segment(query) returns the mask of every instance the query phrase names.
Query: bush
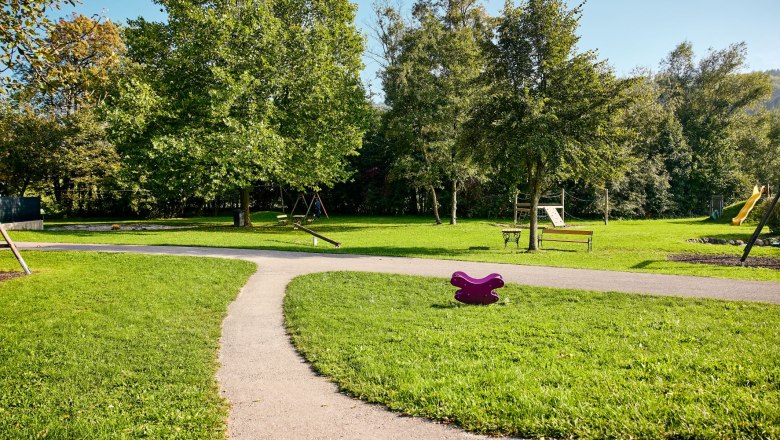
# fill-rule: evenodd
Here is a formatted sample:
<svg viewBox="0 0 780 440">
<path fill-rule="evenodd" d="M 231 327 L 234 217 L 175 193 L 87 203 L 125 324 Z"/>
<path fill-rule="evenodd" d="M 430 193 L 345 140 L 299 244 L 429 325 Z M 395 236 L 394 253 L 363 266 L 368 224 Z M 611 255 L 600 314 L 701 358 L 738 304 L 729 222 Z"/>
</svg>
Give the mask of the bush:
<svg viewBox="0 0 780 440">
<path fill-rule="evenodd" d="M 772 234 L 780 234 L 780 202 L 775 208 L 769 218 L 767 224 Z M 770 198 L 770 200 L 766 200 L 755 208 L 751 216 L 756 222 L 760 222 L 770 205 L 772 201 Z"/>
</svg>

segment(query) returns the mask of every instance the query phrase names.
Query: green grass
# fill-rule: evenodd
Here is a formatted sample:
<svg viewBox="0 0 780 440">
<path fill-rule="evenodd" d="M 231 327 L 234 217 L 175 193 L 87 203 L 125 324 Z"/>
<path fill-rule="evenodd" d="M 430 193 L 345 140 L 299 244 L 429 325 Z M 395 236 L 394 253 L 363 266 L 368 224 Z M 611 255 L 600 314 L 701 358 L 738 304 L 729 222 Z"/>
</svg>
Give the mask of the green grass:
<svg viewBox="0 0 780 440">
<path fill-rule="evenodd" d="M 332 378 L 346 392 L 369 402 L 379 403 L 402 413 L 446 421 L 475 432 L 535 438 L 780 438 L 780 307 L 774 305 L 509 286 L 499 291 L 503 299 L 492 306 L 464 306 L 453 300 L 454 288 L 442 279 L 342 272 L 310 275 L 292 281 L 284 304 L 288 329 L 296 346 L 317 371 Z"/>
<path fill-rule="evenodd" d="M 227 308 L 255 267 L 249 262 L 199 258 L 85 253 L 23 252 L 34 274 L 0 283 L 0 438 L 225 438 L 227 403 L 220 396 L 215 377 L 221 324 Z M 0 253 L 0 271 L 19 271 L 16 261 L 7 253 Z"/>
<path fill-rule="evenodd" d="M 574 226 L 594 231 L 594 252 L 588 253 L 585 245 L 560 243 L 551 244 L 550 249 L 535 253 L 524 252 L 528 238 L 527 232 L 523 232 L 521 249 L 504 248 L 501 234 L 502 222 L 486 220 L 461 220 L 458 225 L 433 225 L 428 217 L 339 217 L 315 223 L 311 228 L 342 243 L 340 250 L 321 241 L 318 247 L 313 246 L 311 236 L 288 227 L 276 226 L 276 213 L 259 213 L 252 218 L 256 226 L 251 229 L 231 228 L 232 220 L 226 217 L 174 220 L 165 223 L 197 225 L 194 229 L 155 231 L 78 232 L 72 231 L 13 232 L 12 237 L 19 241 L 200 246 L 418 257 L 551 266 L 747 279 L 780 281 L 780 270 L 712 266 L 668 261 L 667 256 L 674 253 L 700 253 L 742 255 L 743 247 L 687 243 L 686 239 L 707 237 L 748 240 L 756 225 L 732 226 L 694 219 L 611 221 L 607 227 L 601 222 L 572 222 Z M 780 257 L 780 248 L 755 247 L 751 255 Z"/>
</svg>

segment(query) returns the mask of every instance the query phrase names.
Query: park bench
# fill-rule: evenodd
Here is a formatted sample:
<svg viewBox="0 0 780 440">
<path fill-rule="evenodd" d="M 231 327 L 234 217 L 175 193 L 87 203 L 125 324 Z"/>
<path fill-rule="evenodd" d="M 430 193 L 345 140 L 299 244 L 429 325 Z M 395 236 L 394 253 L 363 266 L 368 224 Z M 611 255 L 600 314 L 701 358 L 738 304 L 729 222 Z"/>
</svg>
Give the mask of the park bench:
<svg viewBox="0 0 780 440">
<path fill-rule="evenodd" d="M 543 240 L 544 241 L 580 243 L 584 243 L 588 245 L 588 252 L 592 251 L 592 243 L 593 231 L 579 230 L 542 228 L 540 231 L 538 238 L 539 249 L 541 249 Z M 550 235 L 558 236 L 556 237 L 550 237 Z"/>
<path fill-rule="evenodd" d="M 289 221 L 289 219 L 288 215 L 284 214 L 280 215 L 278 215 L 276 216 L 278 224 L 279 225 L 286 225 Z"/>
<path fill-rule="evenodd" d="M 518 250 L 519 248 L 519 242 L 522 229 L 518 228 L 511 228 L 507 229 L 503 229 L 502 232 L 505 246 L 505 250 L 509 241 L 514 241 Z"/>
</svg>

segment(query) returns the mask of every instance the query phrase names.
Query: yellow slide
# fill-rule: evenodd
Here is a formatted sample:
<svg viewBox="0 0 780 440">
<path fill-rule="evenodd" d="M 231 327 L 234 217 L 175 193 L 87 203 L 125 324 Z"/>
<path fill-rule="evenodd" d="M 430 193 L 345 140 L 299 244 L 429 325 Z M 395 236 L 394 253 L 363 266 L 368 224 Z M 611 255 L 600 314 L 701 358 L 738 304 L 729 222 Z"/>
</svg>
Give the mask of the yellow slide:
<svg viewBox="0 0 780 440">
<path fill-rule="evenodd" d="M 744 206 L 740 211 L 738 215 L 731 220 L 731 225 L 737 226 L 742 225 L 747 218 L 749 214 L 755 206 L 758 201 L 761 197 L 765 190 L 763 186 L 759 189 L 756 185 L 753 190 L 753 194 L 747 201 Z"/>
</svg>

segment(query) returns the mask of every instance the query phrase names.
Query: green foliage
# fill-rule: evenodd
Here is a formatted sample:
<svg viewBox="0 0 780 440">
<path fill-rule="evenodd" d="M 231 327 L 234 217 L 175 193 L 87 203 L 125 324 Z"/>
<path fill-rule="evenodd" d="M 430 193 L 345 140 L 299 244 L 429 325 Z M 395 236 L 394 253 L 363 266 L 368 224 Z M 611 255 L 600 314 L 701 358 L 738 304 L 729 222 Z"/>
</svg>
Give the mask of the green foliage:
<svg viewBox="0 0 780 440">
<path fill-rule="evenodd" d="M 767 199 L 756 205 L 756 206 L 751 213 L 749 218 L 753 223 L 757 223 L 761 221 L 771 205 L 772 199 Z M 780 205 L 779 203 L 771 213 L 766 225 L 772 234 L 780 235 Z"/>
<path fill-rule="evenodd" d="M 215 377 L 221 325 L 229 305 L 255 267 L 252 263 L 215 259 L 87 253 L 59 253 L 25 252 L 24 257 L 34 271 L 33 275 L 2 282 L 0 289 L 0 428 L 4 438 L 195 438 L 224 439 L 229 406 L 220 395 Z M 0 271 L 18 270 L 18 263 L 7 254 L 0 262 Z"/>
<path fill-rule="evenodd" d="M 475 151 L 463 138 L 463 127 L 471 107 L 481 89 L 475 81 L 484 67 L 485 59 L 479 47 L 486 31 L 488 19 L 483 7 L 474 0 L 454 0 L 440 3 L 417 1 L 413 7 L 413 23 L 406 24 L 395 9 L 384 6 L 379 9 L 380 36 L 384 47 L 387 64 L 382 74 L 385 102 L 390 107 L 384 116 L 385 132 L 397 150 L 394 173 L 410 182 L 414 187 L 431 192 L 436 220 L 440 222 L 436 191 L 446 183 L 451 186 L 450 223 L 455 224 L 457 220 L 457 194 L 467 180 L 481 178 L 480 170 L 475 164 Z"/>
<path fill-rule="evenodd" d="M 73 6 L 79 2 L 75 0 L 5 0 L 0 11 L 0 86 L 4 92 L 8 86 L 15 87 L 20 86 L 9 74 L 18 67 L 25 65 L 37 71 L 52 62 L 47 58 L 56 53 L 60 48 L 51 46 L 45 39 L 46 32 L 54 26 L 47 14 L 53 9 L 58 9 L 63 5 Z"/>
<path fill-rule="evenodd" d="M 600 186 L 619 176 L 626 163 L 626 152 L 621 138 L 626 134 L 617 122 L 630 97 L 623 92 L 631 82 L 617 80 L 604 62 L 597 62 L 594 52 L 578 53 L 576 32 L 580 15 L 580 9 L 569 10 L 565 2 L 558 0 L 530 0 L 517 7 L 507 3 L 488 47 L 489 67 L 483 77 L 490 88 L 473 110 L 471 136 L 481 147 L 490 163 L 500 166 L 499 171 L 512 177 L 516 186 L 526 185 L 531 196 L 531 223 L 528 249 L 536 249 L 537 206 L 542 193 L 565 180 L 583 180 Z"/>
<path fill-rule="evenodd" d="M 765 72 L 769 74 L 772 86 L 772 93 L 771 98 L 767 101 L 765 105 L 767 109 L 780 109 L 780 69 L 776 69 Z"/>
<path fill-rule="evenodd" d="M 737 43 L 724 50 L 712 50 L 696 64 L 691 43 L 685 42 L 678 46 L 663 63 L 663 69 L 656 78 L 661 90 L 660 100 L 666 108 L 672 111 L 685 139 L 685 153 L 679 157 L 667 156 L 667 168 L 679 170 L 679 177 L 672 178 L 670 182 L 679 210 L 685 213 L 685 207 L 697 213 L 707 205 L 711 194 L 723 194 L 730 200 L 753 185 L 742 163 L 743 157 L 753 155 L 754 136 L 761 137 L 766 133 L 751 134 L 751 118 L 756 117 L 746 112 L 767 97 L 769 92 L 768 75 L 759 73 L 745 74 L 738 73 L 745 63 L 746 45 Z"/>
<path fill-rule="evenodd" d="M 100 108 L 113 84 L 113 72 L 124 49 L 118 30 L 111 22 L 102 22 L 74 14 L 70 19 L 63 19 L 50 26 L 45 41 L 49 48 L 57 48 L 54 52 L 48 54 L 46 63 L 39 65 L 29 63 L 17 66 L 16 70 L 23 86 L 4 107 L 5 131 L 0 146 L 1 154 L 9 160 L 1 166 L 2 183 L 8 194 L 23 194 L 30 191 L 55 200 L 55 211 L 63 210 L 67 213 L 96 211 L 105 207 L 99 205 L 102 191 L 109 189 L 120 162 L 113 145 L 106 138 L 106 125 L 100 116 Z"/>
<path fill-rule="evenodd" d="M 52 115 L 40 115 L 28 106 L 18 110 L 13 109 L 10 103 L 4 102 L 0 106 L 0 194 L 11 196 L 25 196 L 29 190 L 47 179 L 55 160 L 51 147 L 61 142 L 62 134 L 62 129 Z"/>
<path fill-rule="evenodd" d="M 129 74 L 112 102 L 113 135 L 120 144 L 127 168 L 126 181 L 146 190 L 160 202 L 171 201 L 178 203 L 194 198 L 210 201 L 221 195 L 250 187 L 259 181 L 277 181 L 298 189 L 326 187 L 346 178 L 345 160 L 359 149 L 368 117 L 364 94 L 358 78 L 363 41 L 352 23 L 356 7 L 343 0 L 323 3 L 305 0 L 241 3 L 220 0 L 213 5 L 200 5 L 174 0 L 161 2 L 169 15 L 169 24 L 131 21 L 126 33 L 131 63 L 125 66 Z"/>
<path fill-rule="evenodd" d="M 775 305 L 674 298 L 507 285 L 499 291 L 502 301 L 490 306 L 466 306 L 455 301 L 448 280 L 407 276 L 340 272 L 309 275 L 292 281 L 285 299 L 285 318 L 294 344 L 318 372 L 331 378 L 347 393 L 402 413 L 445 421 L 471 431 L 522 438 L 773 438 L 780 435 L 780 391 L 777 387 L 780 309 Z"/>
</svg>

